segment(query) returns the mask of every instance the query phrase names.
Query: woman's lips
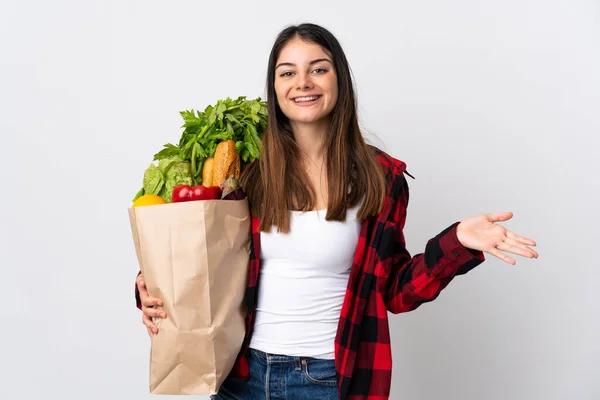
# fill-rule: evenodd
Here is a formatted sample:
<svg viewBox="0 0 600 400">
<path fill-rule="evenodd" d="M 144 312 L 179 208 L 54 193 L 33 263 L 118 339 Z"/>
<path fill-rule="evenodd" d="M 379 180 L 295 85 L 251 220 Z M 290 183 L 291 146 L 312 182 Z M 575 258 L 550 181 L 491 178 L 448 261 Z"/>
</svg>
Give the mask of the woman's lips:
<svg viewBox="0 0 600 400">
<path fill-rule="evenodd" d="M 294 104 L 298 106 L 303 107 L 311 106 L 318 102 L 321 99 L 322 95 L 318 95 L 316 96 L 304 96 L 295 98 L 292 100 Z M 309 98 L 315 98 L 311 100 Z"/>
</svg>

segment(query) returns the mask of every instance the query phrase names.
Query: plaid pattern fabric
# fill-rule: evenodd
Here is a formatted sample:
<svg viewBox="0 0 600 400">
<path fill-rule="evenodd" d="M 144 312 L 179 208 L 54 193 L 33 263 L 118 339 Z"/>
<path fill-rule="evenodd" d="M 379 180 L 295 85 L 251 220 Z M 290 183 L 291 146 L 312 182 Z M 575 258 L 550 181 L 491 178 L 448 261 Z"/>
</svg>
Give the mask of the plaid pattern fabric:
<svg viewBox="0 0 600 400">
<path fill-rule="evenodd" d="M 457 239 L 456 222 L 428 241 L 424 252 L 411 256 L 407 250 L 403 233 L 409 196 L 405 163 L 377 150 L 377 156 L 383 167 L 388 181 L 388 194 L 382 211 L 378 216 L 368 218 L 363 222 L 341 313 L 335 343 L 335 361 L 338 378 L 339 400 L 383 400 L 389 398 L 392 372 L 392 354 L 389 331 L 388 312 L 395 313 L 407 312 L 435 299 L 454 277 L 466 273 L 484 261 L 484 253 L 465 248 Z M 260 261 L 260 245 L 259 218 L 252 217 L 252 244 L 250 258 L 248 285 L 244 299 L 247 312 L 245 338 L 232 373 L 236 377 L 247 378 L 250 373 L 246 356 L 250 342 L 255 317 Z"/>
</svg>

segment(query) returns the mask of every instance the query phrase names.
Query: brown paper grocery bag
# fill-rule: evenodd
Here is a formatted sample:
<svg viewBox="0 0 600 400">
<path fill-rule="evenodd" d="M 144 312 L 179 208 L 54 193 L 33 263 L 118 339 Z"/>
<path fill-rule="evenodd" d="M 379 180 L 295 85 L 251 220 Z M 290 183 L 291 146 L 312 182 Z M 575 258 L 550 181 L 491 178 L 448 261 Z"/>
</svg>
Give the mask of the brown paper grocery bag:
<svg viewBox="0 0 600 400">
<path fill-rule="evenodd" d="M 130 208 L 129 215 L 138 260 L 150 295 L 162 299 L 167 319 L 155 319 L 160 333 L 152 339 L 150 362 L 150 392 L 156 394 L 186 394 L 210 395 L 215 394 L 231 370 L 242 344 L 245 331 L 245 311 L 243 307 L 243 299 L 247 281 L 250 244 L 250 214 L 247 200 L 205 200 Z"/>
</svg>

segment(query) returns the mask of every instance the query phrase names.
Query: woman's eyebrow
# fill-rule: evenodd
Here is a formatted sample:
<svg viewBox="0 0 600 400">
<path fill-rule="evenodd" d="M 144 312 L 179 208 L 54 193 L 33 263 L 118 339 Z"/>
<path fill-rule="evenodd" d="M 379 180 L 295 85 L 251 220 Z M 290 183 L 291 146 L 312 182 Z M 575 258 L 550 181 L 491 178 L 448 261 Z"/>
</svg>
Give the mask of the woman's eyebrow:
<svg viewBox="0 0 600 400">
<path fill-rule="evenodd" d="M 313 65 L 319 62 L 321 62 L 325 61 L 331 63 L 332 63 L 331 60 L 330 60 L 326 58 L 319 58 L 321 59 L 316 59 L 309 62 L 309 65 Z M 277 65 L 275 69 L 280 68 L 278 67 L 287 66 L 294 67 L 297 65 L 296 64 L 289 62 L 282 62 Z"/>
</svg>

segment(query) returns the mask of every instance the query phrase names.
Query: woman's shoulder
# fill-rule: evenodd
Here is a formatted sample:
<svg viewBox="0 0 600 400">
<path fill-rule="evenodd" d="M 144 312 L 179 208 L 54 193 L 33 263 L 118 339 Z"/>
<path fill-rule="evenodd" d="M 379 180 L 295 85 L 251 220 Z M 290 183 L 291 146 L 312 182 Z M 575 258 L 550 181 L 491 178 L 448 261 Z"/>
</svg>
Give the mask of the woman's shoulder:
<svg viewBox="0 0 600 400">
<path fill-rule="evenodd" d="M 390 173 L 393 175 L 401 175 L 406 172 L 406 163 L 388 154 L 388 153 L 377 147 L 372 145 L 369 145 L 372 150 L 376 156 L 378 160 L 382 166 L 386 175 Z"/>
</svg>

